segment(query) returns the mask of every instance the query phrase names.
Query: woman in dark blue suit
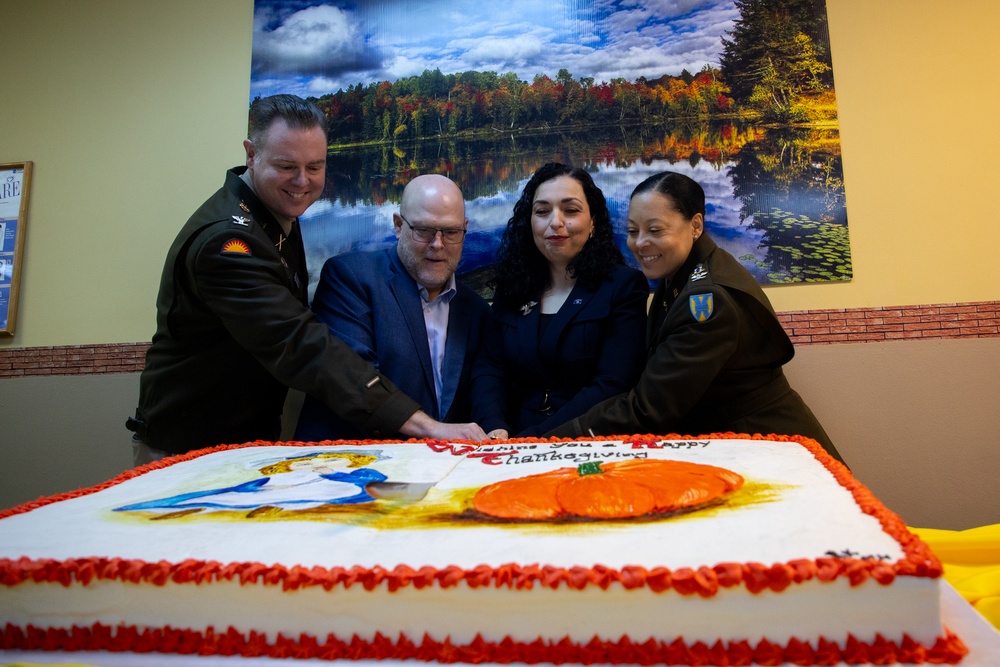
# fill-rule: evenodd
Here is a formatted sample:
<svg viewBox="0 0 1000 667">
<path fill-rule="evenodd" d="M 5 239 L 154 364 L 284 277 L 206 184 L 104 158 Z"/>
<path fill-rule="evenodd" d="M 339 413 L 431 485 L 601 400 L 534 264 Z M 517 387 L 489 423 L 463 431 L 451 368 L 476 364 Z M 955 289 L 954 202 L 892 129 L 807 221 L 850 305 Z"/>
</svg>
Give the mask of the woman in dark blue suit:
<svg viewBox="0 0 1000 667">
<path fill-rule="evenodd" d="M 537 436 L 582 413 L 600 401 L 629 390 L 639 377 L 645 361 L 644 335 L 649 284 L 641 272 L 625 266 L 622 254 L 614 243 L 612 226 L 604 195 L 585 170 L 551 162 L 538 169 L 525 186 L 502 237 L 496 268 L 493 308 L 497 326 L 484 358 L 476 366 L 473 384 L 473 419 L 493 438 Z"/>
</svg>

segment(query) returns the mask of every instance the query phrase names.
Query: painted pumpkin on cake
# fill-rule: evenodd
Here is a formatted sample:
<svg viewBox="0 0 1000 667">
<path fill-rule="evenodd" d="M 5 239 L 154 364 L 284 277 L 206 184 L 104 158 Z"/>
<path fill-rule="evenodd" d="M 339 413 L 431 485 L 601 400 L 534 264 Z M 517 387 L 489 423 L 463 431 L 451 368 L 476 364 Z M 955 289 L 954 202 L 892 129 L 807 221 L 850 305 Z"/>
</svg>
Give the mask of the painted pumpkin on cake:
<svg viewBox="0 0 1000 667">
<path fill-rule="evenodd" d="M 530 520 L 541 520 L 575 517 L 598 519 L 616 519 L 662 513 L 699 506 L 716 500 L 740 488 L 745 480 L 738 473 L 719 467 L 682 461 L 633 459 L 612 463 L 591 462 L 538 474 L 497 482 L 481 488 L 473 498 L 473 507 L 481 513 L 498 518 Z"/>
</svg>

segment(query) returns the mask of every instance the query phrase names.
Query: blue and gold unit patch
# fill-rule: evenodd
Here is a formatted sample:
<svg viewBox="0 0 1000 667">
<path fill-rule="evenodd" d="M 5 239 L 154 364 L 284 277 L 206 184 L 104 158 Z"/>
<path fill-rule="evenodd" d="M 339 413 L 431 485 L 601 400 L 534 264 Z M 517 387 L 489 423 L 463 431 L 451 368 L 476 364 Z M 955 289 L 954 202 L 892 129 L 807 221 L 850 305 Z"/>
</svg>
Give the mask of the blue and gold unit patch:
<svg viewBox="0 0 1000 667">
<path fill-rule="evenodd" d="M 705 294 L 693 295 L 689 297 L 689 310 L 696 321 L 703 322 L 709 319 L 713 313 L 714 307 L 713 294 Z"/>
</svg>

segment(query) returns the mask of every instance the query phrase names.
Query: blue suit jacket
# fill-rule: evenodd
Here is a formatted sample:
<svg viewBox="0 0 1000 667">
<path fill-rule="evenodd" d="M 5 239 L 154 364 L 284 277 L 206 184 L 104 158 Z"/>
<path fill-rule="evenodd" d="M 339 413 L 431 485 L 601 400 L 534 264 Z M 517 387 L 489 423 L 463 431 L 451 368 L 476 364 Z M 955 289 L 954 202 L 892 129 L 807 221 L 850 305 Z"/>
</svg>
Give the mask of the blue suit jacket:
<svg viewBox="0 0 1000 667">
<path fill-rule="evenodd" d="M 485 300 L 468 287 L 459 284 L 450 306 L 443 372 L 443 395 L 439 412 L 427 335 L 418 286 L 406 271 L 394 247 L 386 250 L 350 253 L 333 257 L 325 263 L 311 306 L 318 319 L 366 360 L 370 361 L 402 391 L 420 404 L 422 410 L 441 422 L 471 422 L 470 384 L 474 359 L 492 319 L 491 310 Z M 298 440 L 308 441 L 364 437 L 316 399 L 306 396 L 294 436 Z"/>
<path fill-rule="evenodd" d="M 637 381 L 645 362 L 646 305 L 649 294 L 648 282 L 640 271 L 620 265 L 610 277 L 591 292 L 577 284 L 540 337 L 540 309 L 536 305 L 525 314 L 519 309 L 504 308 L 494 304 L 495 330 L 476 369 L 473 419 L 487 432 L 497 428 L 506 428 L 512 436 L 530 437 L 539 435 L 581 414 L 600 401 L 630 390 Z"/>
</svg>

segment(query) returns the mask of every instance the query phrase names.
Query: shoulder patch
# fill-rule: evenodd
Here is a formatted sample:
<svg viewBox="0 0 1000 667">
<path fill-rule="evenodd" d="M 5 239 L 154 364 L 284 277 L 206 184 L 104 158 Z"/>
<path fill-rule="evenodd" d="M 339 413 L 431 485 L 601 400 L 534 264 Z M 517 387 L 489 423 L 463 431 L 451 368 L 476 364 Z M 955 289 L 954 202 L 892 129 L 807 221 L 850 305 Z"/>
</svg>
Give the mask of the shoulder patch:
<svg viewBox="0 0 1000 667">
<path fill-rule="evenodd" d="M 689 297 L 689 310 L 696 321 L 703 322 L 710 318 L 713 313 L 714 307 L 714 301 L 712 293 L 693 295 Z"/>
<path fill-rule="evenodd" d="M 233 238 L 224 243 L 221 250 L 221 254 L 226 255 L 235 255 L 252 256 L 252 254 L 248 244 L 241 239 Z"/>
</svg>

